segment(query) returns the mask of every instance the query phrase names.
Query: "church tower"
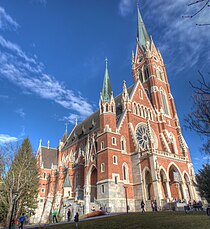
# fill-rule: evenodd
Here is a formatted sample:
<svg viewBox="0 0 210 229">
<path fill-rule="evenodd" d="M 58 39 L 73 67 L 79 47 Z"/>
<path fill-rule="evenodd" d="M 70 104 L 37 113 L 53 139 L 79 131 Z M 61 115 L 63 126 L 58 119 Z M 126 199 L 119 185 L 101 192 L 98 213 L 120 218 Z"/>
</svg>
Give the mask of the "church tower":
<svg viewBox="0 0 210 229">
<path fill-rule="evenodd" d="M 106 58 L 106 65 L 104 79 L 103 84 L 102 91 L 100 95 L 100 101 L 99 105 L 100 107 L 100 127 L 102 132 L 103 132 L 105 128 L 110 128 L 113 130 L 111 131 L 116 131 L 116 112 L 115 103 L 111 86 L 108 70 L 108 61 Z"/>
</svg>

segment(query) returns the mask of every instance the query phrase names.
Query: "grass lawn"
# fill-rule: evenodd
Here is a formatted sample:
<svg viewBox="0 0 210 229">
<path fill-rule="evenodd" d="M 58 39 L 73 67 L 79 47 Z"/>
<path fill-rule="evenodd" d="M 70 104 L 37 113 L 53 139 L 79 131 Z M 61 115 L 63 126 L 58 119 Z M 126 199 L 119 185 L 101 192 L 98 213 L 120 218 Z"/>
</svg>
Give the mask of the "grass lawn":
<svg viewBox="0 0 210 229">
<path fill-rule="evenodd" d="M 210 229 L 210 218 L 203 212 L 191 212 L 187 214 L 183 212 L 157 212 L 155 213 L 149 212 L 145 213 L 130 213 L 128 214 L 115 216 L 92 220 L 79 222 L 79 229 L 93 229 L 97 228 L 104 229 L 125 229 L 129 228 L 148 229 L 205 229 Z M 70 224 L 58 225 L 54 225 L 49 228 L 55 229 L 57 228 L 60 229 L 73 229 L 75 224 Z"/>
</svg>

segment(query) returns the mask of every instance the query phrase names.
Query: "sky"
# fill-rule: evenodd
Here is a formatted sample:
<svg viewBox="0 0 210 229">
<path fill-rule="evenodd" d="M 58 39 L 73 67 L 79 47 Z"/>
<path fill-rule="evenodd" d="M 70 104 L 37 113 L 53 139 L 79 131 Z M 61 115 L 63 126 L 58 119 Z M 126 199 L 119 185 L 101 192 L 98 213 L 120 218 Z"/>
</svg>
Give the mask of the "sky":
<svg viewBox="0 0 210 229">
<path fill-rule="evenodd" d="M 131 73 L 131 51 L 135 50 L 137 21 L 136 0 L 7 0 L 0 0 L 0 145 L 10 142 L 20 142 L 28 136 L 35 152 L 38 148 L 40 138 L 45 146 L 49 140 L 52 147 L 56 148 L 65 130 L 65 124 L 68 123 L 68 130 L 71 131 L 76 121 L 80 122 L 86 117 L 98 109 L 99 98 L 105 69 L 105 58 L 108 57 L 108 65 L 112 88 L 115 96 L 121 93 L 123 80 L 127 81 L 127 87 L 134 83 Z M 165 63 L 172 93 L 174 98 L 184 137 L 189 147 L 196 172 L 208 158 L 200 150 L 203 140 L 200 136 L 187 130 L 184 126 L 184 118 L 192 109 L 192 90 L 189 81 L 195 84 L 199 77 L 198 70 L 206 76 L 209 70 L 210 52 L 210 26 L 196 26 L 196 23 L 206 23 L 210 22 L 209 8 L 192 18 L 182 18 L 196 12 L 198 5 L 186 6 L 192 0 L 180 0 L 172 1 L 158 0 L 154 1 L 148 0 L 140 0 L 139 5 L 148 32 L 153 38 L 155 44 L 160 50 Z"/>
</svg>

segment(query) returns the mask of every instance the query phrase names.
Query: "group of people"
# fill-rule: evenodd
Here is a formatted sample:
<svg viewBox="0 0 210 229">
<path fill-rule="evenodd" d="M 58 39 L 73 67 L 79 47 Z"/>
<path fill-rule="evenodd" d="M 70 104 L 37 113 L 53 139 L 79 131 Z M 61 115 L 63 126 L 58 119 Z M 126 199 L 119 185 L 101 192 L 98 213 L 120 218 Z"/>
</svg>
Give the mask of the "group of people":
<svg viewBox="0 0 210 229">
<path fill-rule="evenodd" d="M 151 207 L 153 212 L 157 212 L 157 201 L 155 200 L 151 202 Z M 145 212 L 145 204 L 143 200 L 141 202 L 141 206 L 142 212 Z"/>
<path fill-rule="evenodd" d="M 56 222 L 57 223 L 58 222 L 57 217 L 58 211 L 53 209 L 52 212 L 53 219 L 53 223 Z M 76 228 L 78 228 L 79 216 L 78 212 L 77 211 L 74 217 L 75 227 Z M 71 212 L 70 208 L 68 208 L 67 215 L 68 222 L 72 221 L 71 220 Z"/>
</svg>

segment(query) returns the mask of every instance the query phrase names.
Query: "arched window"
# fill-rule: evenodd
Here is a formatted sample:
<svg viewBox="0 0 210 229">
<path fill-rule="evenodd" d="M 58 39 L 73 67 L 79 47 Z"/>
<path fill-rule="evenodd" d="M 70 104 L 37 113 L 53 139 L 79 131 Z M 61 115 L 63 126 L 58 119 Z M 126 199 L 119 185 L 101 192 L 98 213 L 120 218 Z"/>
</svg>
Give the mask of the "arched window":
<svg viewBox="0 0 210 229">
<path fill-rule="evenodd" d="M 141 109 L 139 103 L 138 106 L 138 113 L 141 117 L 142 113 L 141 115 Z"/>
<path fill-rule="evenodd" d="M 112 104 L 111 108 L 111 112 L 114 112 L 114 108 Z"/>
<path fill-rule="evenodd" d="M 101 173 L 105 171 L 105 164 L 103 163 L 101 163 Z"/>
<path fill-rule="evenodd" d="M 106 112 L 108 112 L 108 104 L 106 104 Z"/>
<path fill-rule="evenodd" d="M 126 152 L 126 142 L 124 137 L 121 137 L 121 148 L 122 152 Z"/>
<path fill-rule="evenodd" d="M 113 158 L 113 164 L 117 165 L 118 164 L 117 161 L 117 156 L 114 155 Z"/>
<path fill-rule="evenodd" d="M 164 113 L 167 115 L 169 115 L 169 111 L 168 107 L 167 100 L 165 92 L 163 92 L 162 90 L 160 91 L 162 103 Z"/>
<path fill-rule="evenodd" d="M 123 179 L 124 180 L 126 180 L 127 182 L 128 178 L 128 169 L 127 164 L 124 163 L 122 167 Z"/>
<path fill-rule="evenodd" d="M 141 82 L 142 84 L 143 82 L 143 75 L 141 69 L 139 72 L 139 78 Z"/>
<path fill-rule="evenodd" d="M 144 75 L 146 81 L 149 77 L 149 73 L 148 68 L 145 64 L 144 69 Z"/>
<path fill-rule="evenodd" d="M 136 104 L 134 102 L 133 107 L 133 113 L 136 114 Z"/>
</svg>

